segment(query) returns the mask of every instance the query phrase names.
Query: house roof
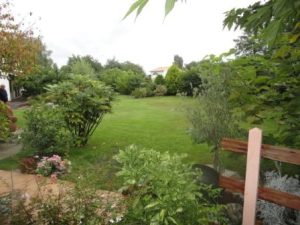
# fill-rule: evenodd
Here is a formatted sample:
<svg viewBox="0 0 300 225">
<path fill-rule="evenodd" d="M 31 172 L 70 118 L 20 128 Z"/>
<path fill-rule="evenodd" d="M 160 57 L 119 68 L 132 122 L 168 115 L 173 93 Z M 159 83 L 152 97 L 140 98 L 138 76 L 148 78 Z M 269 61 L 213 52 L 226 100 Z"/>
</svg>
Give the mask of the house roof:
<svg viewBox="0 0 300 225">
<path fill-rule="evenodd" d="M 169 67 L 160 67 L 150 70 L 150 72 L 163 72 L 167 70 L 168 70 Z"/>
</svg>

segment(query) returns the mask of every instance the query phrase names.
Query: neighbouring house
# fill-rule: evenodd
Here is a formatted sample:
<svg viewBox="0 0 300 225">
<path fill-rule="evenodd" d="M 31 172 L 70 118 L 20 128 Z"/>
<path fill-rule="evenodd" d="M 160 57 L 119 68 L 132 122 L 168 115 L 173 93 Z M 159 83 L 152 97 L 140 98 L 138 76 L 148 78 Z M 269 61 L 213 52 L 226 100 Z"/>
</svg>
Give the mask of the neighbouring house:
<svg viewBox="0 0 300 225">
<path fill-rule="evenodd" d="M 20 96 L 21 94 L 20 90 L 16 88 L 14 88 L 12 80 L 14 79 L 14 76 L 12 75 L 8 75 L 0 72 L 0 84 L 4 84 L 8 95 L 8 101 L 10 101 Z"/>
<path fill-rule="evenodd" d="M 155 79 L 157 75 L 163 75 L 161 76 L 165 77 L 169 67 L 160 67 L 150 70 L 150 74 L 149 77 L 153 80 Z"/>
</svg>

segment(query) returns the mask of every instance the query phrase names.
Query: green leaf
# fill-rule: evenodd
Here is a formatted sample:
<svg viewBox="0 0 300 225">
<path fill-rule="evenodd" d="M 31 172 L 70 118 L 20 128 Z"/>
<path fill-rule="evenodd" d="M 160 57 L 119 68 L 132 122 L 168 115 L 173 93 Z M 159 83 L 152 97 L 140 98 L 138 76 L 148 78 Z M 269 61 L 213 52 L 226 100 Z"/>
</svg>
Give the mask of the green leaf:
<svg viewBox="0 0 300 225">
<path fill-rule="evenodd" d="M 174 224 L 178 225 L 178 223 L 176 221 L 173 217 L 168 217 L 168 220 Z"/>
<path fill-rule="evenodd" d="M 165 16 L 167 16 L 174 7 L 175 5 L 175 1 L 177 0 L 166 0 L 165 7 Z"/>
<path fill-rule="evenodd" d="M 146 206 L 145 205 L 145 209 L 149 209 L 154 207 L 160 204 L 160 202 L 158 201 L 151 203 Z"/>
<path fill-rule="evenodd" d="M 134 2 L 129 9 L 123 18 L 123 20 L 128 17 L 131 13 L 140 7 L 142 3 L 143 4 L 145 1 L 146 0 L 138 0 Z"/>
<path fill-rule="evenodd" d="M 294 43 L 299 39 L 300 35 L 299 32 L 298 34 L 295 34 L 291 36 L 289 40 L 291 44 L 292 43 Z"/>
<path fill-rule="evenodd" d="M 143 0 L 143 1 L 138 8 L 137 12 L 136 17 L 137 18 L 145 6 L 148 2 L 148 0 Z"/>
<path fill-rule="evenodd" d="M 164 209 L 162 209 L 160 213 L 159 218 L 160 221 L 164 221 L 166 213 L 166 210 Z"/>
<path fill-rule="evenodd" d="M 267 42 L 270 46 L 272 46 L 276 40 L 278 34 L 280 30 L 282 24 L 282 20 L 280 19 L 278 20 L 273 20 L 268 26 L 265 30 L 264 32 L 264 36 Z"/>
</svg>

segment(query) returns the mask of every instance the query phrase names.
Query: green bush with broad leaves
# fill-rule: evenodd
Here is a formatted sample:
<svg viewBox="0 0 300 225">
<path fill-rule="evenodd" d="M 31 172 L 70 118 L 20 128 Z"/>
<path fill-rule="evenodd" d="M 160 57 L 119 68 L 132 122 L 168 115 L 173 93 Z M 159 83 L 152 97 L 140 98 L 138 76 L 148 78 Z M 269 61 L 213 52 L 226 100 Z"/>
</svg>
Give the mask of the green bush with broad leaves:
<svg viewBox="0 0 300 225">
<path fill-rule="evenodd" d="M 25 112 L 26 123 L 24 131 L 22 134 L 22 141 L 25 147 L 30 148 L 36 149 L 40 154 L 49 153 L 59 153 L 63 154 L 67 153 L 72 142 L 72 138 L 71 133 L 67 130 L 67 125 L 64 120 L 63 115 L 59 108 L 53 105 L 49 104 L 38 104 L 33 106 Z"/>
<path fill-rule="evenodd" d="M 48 91 L 45 96 L 45 100 L 52 103 L 58 107 L 62 112 L 65 123 L 66 122 L 67 126 L 73 137 L 76 146 L 81 146 L 85 145 L 90 137 L 101 122 L 105 114 L 111 111 L 111 103 L 113 99 L 114 93 L 112 89 L 99 81 L 79 75 L 74 75 L 72 79 L 48 87 Z"/>
<path fill-rule="evenodd" d="M 116 174 L 124 179 L 123 193 L 130 194 L 128 210 L 123 219 L 119 224 L 149 224 L 153 225 L 166 224 L 188 224 L 192 225 L 201 224 L 201 225 L 214 223 L 225 224 L 226 220 L 223 216 L 223 206 L 211 202 L 205 198 L 201 191 L 209 192 L 210 197 L 216 197 L 220 191 L 212 189 L 208 186 L 200 186 L 196 184 L 196 174 L 192 171 L 190 166 L 182 163 L 183 156 L 173 155 L 166 153 L 162 153 L 149 149 L 141 149 L 134 146 L 130 146 L 126 149 L 121 151 L 115 158 L 123 168 Z"/>
<path fill-rule="evenodd" d="M 0 130 L 0 140 L 7 140 L 7 139 L 9 136 L 9 121 L 7 117 L 7 107 L 1 100 L 0 102 L 0 125 L 1 123 Z"/>
</svg>

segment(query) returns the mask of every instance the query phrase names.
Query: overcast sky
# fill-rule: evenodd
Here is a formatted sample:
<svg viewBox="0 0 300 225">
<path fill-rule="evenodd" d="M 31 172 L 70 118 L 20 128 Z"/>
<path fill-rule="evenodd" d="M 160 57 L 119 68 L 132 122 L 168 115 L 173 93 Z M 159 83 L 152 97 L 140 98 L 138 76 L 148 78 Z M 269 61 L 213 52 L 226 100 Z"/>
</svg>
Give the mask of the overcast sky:
<svg viewBox="0 0 300 225">
<path fill-rule="evenodd" d="M 224 12 L 237 7 L 245 7 L 258 0 L 189 0 L 185 3 L 178 3 L 174 10 L 164 19 L 164 0 L 151 0 L 142 13 L 136 20 L 134 14 L 122 21 L 122 18 L 134 0 L 16 0 L 12 0 L 14 7 L 14 13 L 24 16 L 32 12 L 36 21 L 36 25 L 48 49 L 52 51 L 52 58 L 59 66 L 64 65 L 71 54 L 80 55 L 91 55 L 102 63 L 105 63 L 107 59 L 115 58 L 120 61 L 128 60 L 143 66 L 146 71 L 161 66 L 167 66 L 171 64 L 175 54 L 182 56 L 185 63 L 195 60 L 199 60 L 209 54 L 219 54 L 227 51 L 234 46 L 233 40 L 242 33 L 223 29 Z"/>
</svg>

